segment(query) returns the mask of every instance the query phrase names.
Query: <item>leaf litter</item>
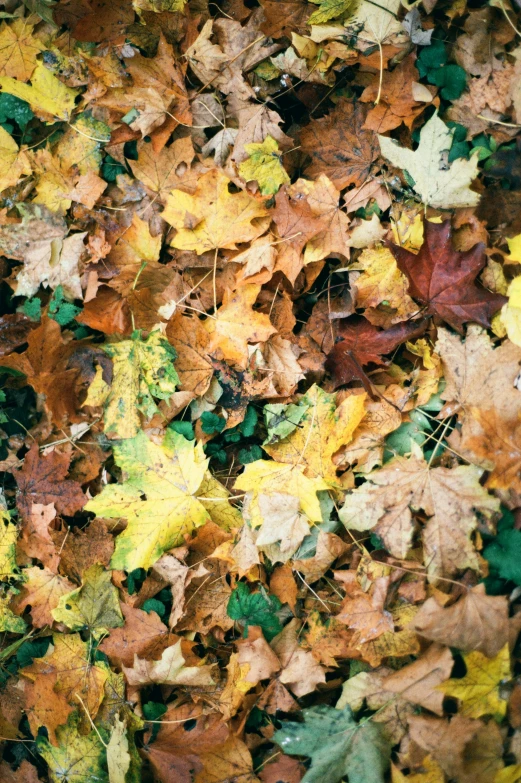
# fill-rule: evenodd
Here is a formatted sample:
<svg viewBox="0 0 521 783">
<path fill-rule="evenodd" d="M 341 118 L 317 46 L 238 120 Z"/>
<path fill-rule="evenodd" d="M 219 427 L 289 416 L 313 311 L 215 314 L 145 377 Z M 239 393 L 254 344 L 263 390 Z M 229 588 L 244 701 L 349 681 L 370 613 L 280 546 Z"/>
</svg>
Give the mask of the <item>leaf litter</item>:
<svg viewBox="0 0 521 783">
<path fill-rule="evenodd" d="M 0 459 L 3 478 L 0 493 L 0 779 L 9 783 L 300 783 L 514 783 L 521 780 L 521 602 L 521 303 L 520 4 L 382 0 L 134 0 L 59 2 L 6 0 L 0 20 Z"/>
</svg>

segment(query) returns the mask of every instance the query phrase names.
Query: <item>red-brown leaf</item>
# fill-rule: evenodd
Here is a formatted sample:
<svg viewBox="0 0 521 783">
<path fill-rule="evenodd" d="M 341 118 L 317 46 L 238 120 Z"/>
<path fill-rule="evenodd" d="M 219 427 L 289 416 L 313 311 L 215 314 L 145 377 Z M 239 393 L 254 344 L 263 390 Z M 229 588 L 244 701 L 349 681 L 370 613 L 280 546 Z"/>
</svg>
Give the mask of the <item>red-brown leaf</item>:
<svg viewBox="0 0 521 783">
<path fill-rule="evenodd" d="M 438 225 L 427 221 L 424 225 L 424 241 L 418 256 L 403 248 L 390 243 L 390 248 L 401 270 L 409 279 L 409 294 L 425 307 L 425 314 L 437 315 L 458 331 L 462 333 L 464 323 L 472 321 L 488 328 L 492 317 L 506 301 L 505 297 L 490 292 L 476 282 L 476 277 L 486 263 L 483 243 L 478 244 L 467 252 L 457 252 L 452 245 L 450 220 Z"/>
</svg>

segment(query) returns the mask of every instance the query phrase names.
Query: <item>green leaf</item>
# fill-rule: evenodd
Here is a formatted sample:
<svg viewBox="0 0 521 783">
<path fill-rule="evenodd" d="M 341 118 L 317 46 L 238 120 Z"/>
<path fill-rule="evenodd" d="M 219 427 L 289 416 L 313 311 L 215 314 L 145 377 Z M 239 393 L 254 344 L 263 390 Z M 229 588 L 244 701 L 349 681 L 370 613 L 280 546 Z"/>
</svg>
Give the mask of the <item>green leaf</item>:
<svg viewBox="0 0 521 783">
<path fill-rule="evenodd" d="M 5 92 L 0 93 L 0 124 L 3 125 L 9 120 L 13 120 L 17 123 L 21 130 L 24 130 L 29 121 L 34 117 L 34 114 L 26 101 L 20 99 L 15 96 Z"/>
<path fill-rule="evenodd" d="M 425 77 L 430 70 L 439 68 L 447 62 L 447 53 L 444 45 L 442 41 L 436 39 L 432 41 L 431 45 L 422 49 L 417 61 L 417 66 L 419 73 L 422 78 Z"/>
<path fill-rule="evenodd" d="M 463 68 L 454 64 L 450 64 L 432 71 L 428 75 L 428 81 L 433 84 L 441 88 L 441 96 L 446 100 L 453 101 L 459 98 L 465 89 L 467 81 L 467 75 Z"/>
<path fill-rule="evenodd" d="M 26 300 L 23 305 L 23 311 L 25 315 L 33 321 L 39 321 L 41 317 L 41 302 L 39 298 L 35 297 Z"/>
<path fill-rule="evenodd" d="M 260 459 L 262 459 L 263 454 L 260 446 L 255 444 L 248 448 L 240 449 L 238 453 L 238 459 L 241 464 L 245 465 Z"/>
<path fill-rule="evenodd" d="M 195 439 L 194 429 L 192 423 L 188 421 L 174 421 L 169 424 L 168 428 L 177 433 L 181 435 L 186 439 L 191 441 Z"/>
<path fill-rule="evenodd" d="M 242 422 L 238 425 L 241 432 L 245 437 L 252 437 L 254 433 L 256 425 L 257 425 L 258 417 L 256 410 L 251 405 L 247 407 L 245 416 Z"/>
<path fill-rule="evenodd" d="M 247 636 L 247 629 L 250 625 L 260 626 L 268 642 L 282 631 L 282 624 L 275 613 L 281 608 L 281 603 L 277 597 L 269 595 L 264 592 L 251 593 L 245 583 L 239 581 L 228 602 L 227 613 L 229 617 L 244 626 L 244 636 Z"/>
<path fill-rule="evenodd" d="M 264 409 L 265 422 L 268 432 L 268 436 L 262 445 L 267 445 L 282 440 L 290 435 L 296 428 L 309 407 L 307 403 L 300 402 L 299 404 L 289 404 L 287 405 L 279 403 L 266 405 Z"/>
<path fill-rule="evenodd" d="M 161 619 L 165 614 L 166 610 L 165 606 L 161 601 L 154 598 L 150 598 L 145 601 L 142 606 L 142 610 L 148 613 L 153 611 L 157 613 Z"/>
<path fill-rule="evenodd" d="M 49 304 L 49 316 L 61 326 L 65 326 L 75 319 L 78 314 L 82 311 L 82 308 L 78 307 L 64 299 L 63 290 L 62 285 L 58 285 Z"/>
<path fill-rule="evenodd" d="M 346 706 L 343 710 L 338 710 L 328 705 L 323 704 L 302 711 L 304 723 L 284 722 L 282 726 L 274 735 L 273 739 L 287 755 L 309 756 L 312 764 L 302 779 L 301 783 L 336 783 L 347 775 L 350 783 L 382 783 L 389 764 L 390 747 L 382 732 L 382 726 L 369 720 L 357 725 L 350 707 Z"/>
<path fill-rule="evenodd" d="M 227 421 L 222 417 L 210 411 L 206 411 L 202 413 L 200 420 L 202 429 L 205 434 L 217 434 L 223 431 Z"/>
<path fill-rule="evenodd" d="M 271 195 L 276 194 L 281 186 L 291 181 L 282 165 L 278 148 L 278 143 L 269 134 L 262 143 L 250 143 L 243 146 L 250 157 L 239 165 L 239 174 L 247 181 L 257 181 L 262 195 Z"/>
<path fill-rule="evenodd" d="M 495 538 L 491 544 L 484 549 L 483 555 L 490 565 L 499 576 L 506 580 L 512 581 L 518 585 L 521 585 L 521 531 L 514 529 L 503 529 Z"/>
</svg>

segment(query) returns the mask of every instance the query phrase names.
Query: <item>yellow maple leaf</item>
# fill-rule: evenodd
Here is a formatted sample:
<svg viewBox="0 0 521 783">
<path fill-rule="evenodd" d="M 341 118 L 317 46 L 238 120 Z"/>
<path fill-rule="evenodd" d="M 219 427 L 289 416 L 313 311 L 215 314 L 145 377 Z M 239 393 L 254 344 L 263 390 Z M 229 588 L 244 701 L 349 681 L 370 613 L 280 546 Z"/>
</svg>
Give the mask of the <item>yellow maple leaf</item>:
<svg viewBox="0 0 521 783">
<path fill-rule="evenodd" d="M 245 191 L 230 193 L 228 189 L 230 180 L 218 169 L 213 169 L 200 178 L 197 189 L 193 195 L 174 189 L 167 200 L 162 217 L 178 231 L 171 243 L 175 249 L 196 251 L 197 255 L 216 248 L 235 249 L 238 242 L 248 242 L 263 234 L 269 225 L 268 211 L 261 200 L 255 198 Z"/>
<path fill-rule="evenodd" d="M 68 87 L 64 84 L 47 69 L 44 64 L 39 62 L 36 67 L 31 77 L 31 85 L 25 84 L 7 76 L 0 76 L 0 88 L 5 92 L 15 96 L 29 103 L 34 112 L 44 120 L 55 119 L 68 120 L 75 106 L 75 100 L 78 95 L 78 91 Z"/>
<path fill-rule="evenodd" d="M 248 500 L 248 513 L 253 527 L 258 527 L 265 521 L 259 502 L 259 498 L 276 494 L 291 495 L 299 498 L 300 510 L 313 522 L 322 522 L 322 515 L 319 501 L 316 492 L 329 489 L 328 485 L 321 477 L 308 478 L 304 473 L 304 465 L 290 465 L 274 461 L 257 460 L 245 466 L 244 471 L 235 482 L 235 487 L 251 494 Z"/>
<path fill-rule="evenodd" d="M 418 307 L 408 294 L 409 283 L 406 277 L 399 269 L 392 253 L 386 246 L 366 248 L 350 269 L 362 272 L 353 280 L 352 287 L 356 292 L 356 306 L 366 308 L 365 316 L 373 324 L 387 328 L 391 325 L 406 320 L 418 311 Z"/>
<path fill-rule="evenodd" d="M 217 350 L 228 363 L 242 369 L 246 368 L 248 361 L 248 343 L 255 343 L 267 341 L 270 336 L 277 331 L 266 314 L 255 312 L 252 308 L 262 287 L 252 284 L 240 287 L 236 292 L 225 291 L 222 306 L 217 311 L 214 318 L 210 318 L 204 322 L 210 337 L 209 352 L 214 354 Z"/>
<path fill-rule="evenodd" d="M 92 632 L 97 634 L 105 632 L 107 628 L 119 627 L 124 624 L 123 617 L 120 610 L 117 590 L 111 580 L 111 572 L 104 569 L 102 565 L 98 563 L 87 569 L 83 577 L 82 586 L 62 596 L 56 608 L 51 612 L 55 621 L 64 623 L 70 630 L 79 631 L 87 628 Z"/>
<path fill-rule="evenodd" d="M 500 694 L 500 687 L 503 681 L 510 679 L 511 675 L 510 656 L 508 644 L 506 644 L 495 658 L 490 659 L 480 652 L 476 651 L 462 655 L 468 672 L 463 678 L 453 678 L 436 687 L 442 692 L 461 701 L 460 715 L 471 718 L 478 718 L 483 715 L 492 715 L 498 719 L 503 718 L 506 714 L 507 702 Z"/>
<path fill-rule="evenodd" d="M 244 148 L 249 157 L 239 165 L 239 172 L 245 181 L 255 180 L 259 184 L 260 192 L 264 195 L 272 195 L 278 192 L 281 186 L 291 181 L 282 165 L 278 145 L 275 139 L 268 135 L 262 143 L 253 143 L 245 144 Z"/>
<path fill-rule="evenodd" d="M 118 439 L 136 437 L 140 424 L 139 411 L 149 418 L 159 411 L 153 399 L 168 400 L 175 391 L 179 380 L 173 363 L 177 353 L 159 330 L 152 332 L 144 342 L 139 339 L 131 339 L 104 345 L 103 349 L 113 360 L 113 380 L 110 386 L 103 380 L 101 367 L 97 368 L 96 376 L 89 388 L 87 396 L 83 406 L 105 406 L 105 432 L 108 437 Z"/>
<path fill-rule="evenodd" d="M 105 518 L 127 520 L 127 528 L 116 538 L 116 546 L 110 567 L 130 571 L 138 568 L 149 568 L 167 550 L 182 543 L 185 535 L 210 519 L 209 514 L 196 496 L 205 475 L 208 461 L 204 456 L 202 444 L 197 445 L 172 432 L 162 445 L 154 444 L 141 430 L 136 437 L 115 443 L 113 451 L 116 464 L 125 472 L 126 478 L 122 484 L 105 485 L 101 493 L 87 503 L 85 509 Z"/>
<path fill-rule="evenodd" d="M 348 396 L 337 408 L 335 394 L 329 394 L 314 384 L 302 399 L 301 404 L 306 405 L 307 409 L 296 428 L 285 438 L 264 448 L 274 459 L 284 463 L 303 465 L 306 475 L 311 478 L 320 477 L 330 485 L 337 485 L 336 467 L 332 460 L 333 455 L 343 446 L 351 441 L 354 431 L 365 415 L 365 394 Z"/>
<path fill-rule="evenodd" d="M 22 177 L 31 174 L 31 167 L 27 155 L 24 151 L 20 151 L 15 141 L 4 128 L 0 125 L 0 192 L 9 187 L 16 185 Z"/>
<path fill-rule="evenodd" d="M 494 783 L 521 783 L 521 764 L 516 764 L 505 767 L 499 771 L 496 775 L 494 779 Z"/>
<path fill-rule="evenodd" d="M 517 346 L 521 346 L 521 276 L 517 276 L 511 282 L 508 288 L 507 294 L 509 298 L 507 303 L 503 307 L 500 313 L 500 318 L 509 339 Z"/>
<path fill-rule="evenodd" d="M 119 273 L 111 282 L 111 287 L 124 296 L 128 296 L 135 285 L 137 277 L 143 269 L 154 274 L 164 268 L 158 263 L 162 242 L 161 235 L 152 237 L 148 221 L 140 218 L 135 212 L 131 223 L 114 245 L 110 253 L 110 260 L 117 268 Z"/>
<path fill-rule="evenodd" d="M 34 25 L 27 19 L 15 19 L 9 24 L 4 22 L 0 31 L 0 75 L 10 77 L 25 82 L 30 78 L 37 64 L 37 55 L 46 48 L 41 41 L 33 36 Z"/>
<path fill-rule="evenodd" d="M 396 766 L 392 765 L 391 770 L 391 783 L 444 783 L 445 777 L 442 769 L 436 761 L 428 754 L 423 760 L 421 764 L 421 771 L 405 776 Z"/>
</svg>

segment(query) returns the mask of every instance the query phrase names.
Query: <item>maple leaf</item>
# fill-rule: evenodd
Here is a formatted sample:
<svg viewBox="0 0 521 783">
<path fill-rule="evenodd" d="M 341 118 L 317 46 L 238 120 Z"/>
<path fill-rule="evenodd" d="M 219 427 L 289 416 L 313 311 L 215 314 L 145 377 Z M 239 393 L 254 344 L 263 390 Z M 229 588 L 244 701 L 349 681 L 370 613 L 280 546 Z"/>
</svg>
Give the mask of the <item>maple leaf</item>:
<svg viewBox="0 0 521 783">
<path fill-rule="evenodd" d="M 339 516 L 348 529 L 367 530 L 374 528 L 394 556 L 404 558 L 409 551 L 414 530 L 410 509 L 417 510 L 422 508 L 430 518 L 423 532 L 425 562 L 430 575 L 450 576 L 468 567 L 479 571 L 479 561 L 470 537 L 477 524 L 476 512 L 491 517 L 500 510 L 498 503 L 479 483 L 482 471 L 474 466 L 458 466 L 454 469 L 440 468 L 430 469 L 424 459 L 413 456 L 409 459 L 397 457 L 380 469 L 369 474 L 367 483 L 349 493 Z"/>
<path fill-rule="evenodd" d="M 331 112 L 322 119 L 311 121 L 303 130 L 300 137 L 303 150 L 312 157 L 312 162 L 306 169 L 306 174 L 311 178 L 325 173 L 338 189 L 342 189 L 352 184 L 360 186 L 364 183 L 378 154 L 376 135 L 372 132 L 364 129 L 366 110 L 360 104 L 341 98 Z"/>
<path fill-rule="evenodd" d="M 340 711 L 324 704 L 302 710 L 303 723 L 283 722 L 282 727 L 274 734 L 274 740 L 287 755 L 302 755 L 311 757 L 311 766 L 302 779 L 302 783 L 317 783 L 326 779 L 332 783 L 336 783 L 348 774 L 353 783 L 365 783 L 367 771 L 370 768 L 374 783 L 383 783 L 390 753 L 389 745 L 383 738 L 381 728 L 376 724 L 369 722 L 360 727 L 354 720 L 351 709 L 347 706 Z"/>
<path fill-rule="evenodd" d="M 75 100 L 78 95 L 78 91 L 66 86 L 42 63 L 38 62 L 31 76 L 31 85 L 24 84 L 9 76 L 0 76 L 0 87 L 3 91 L 29 103 L 32 109 L 45 120 L 69 120 L 75 105 Z"/>
<path fill-rule="evenodd" d="M 195 444 L 174 433 L 171 443 L 160 446 L 150 441 L 141 430 L 136 437 L 115 443 L 113 451 L 116 463 L 127 473 L 127 479 L 121 484 L 106 485 L 100 494 L 88 502 L 85 509 L 105 518 L 125 518 L 128 524 L 125 530 L 116 538 L 116 547 L 110 566 L 130 571 L 139 568 L 148 568 L 167 550 L 182 542 L 184 534 L 205 523 L 210 516 L 196 496 L 206 471 L 207 463 L 202 451 L 202 444 Z"/>
<path fill-rule="evenodd" d="M 75 481 L 66 478 L 71 458 L 70 454 L 62 453 L 54 450 L 46 455 L 40 456 L 38 445 L 35 442 L 25 457 L 23 467 L 14 473 L 19 492 L 17 499 L 17 505 L 21 514 L 30 521 L 33 504 L 38 503 L 48 504 L 53 503 L 58 512 L 70 516 L 83 507 L 86 499 L 79 484 Z"/>
<path fill-rule="evenodd" d="M 285 438 L 263 448 L 279 463 L 300 464 L 304 466 L 305 474 L 311 478 L 319 477 L 331 485 L 337 484 L 336 467 L 332 461 L 332 456 L 351 440 L 353 434 L 365 415 L 365 395 L 351 396 L 342 401 L 340 405 L 336 407 L 336 395 L 328 394 L 314 384 L 300 402 L 307 408 L 300 419 L 297 427 Z"/>
<path fill-rule="evenodd" d="M 327 356 L 326 367 L 333 376 L 335 387 L 346 384 L 355 379 L 361 380 L 367 390 L 371 394 L 371 386 L 363 368 L 371 363 L 382 366 L 388 363 L 381 356 L 393 351 L 401 344 L 422 334 L 426 326 L 426 321 L 410 321 L 397 324 L 387 329 L 380 329 L 368 322 L 365 318 L 355 316 L 340 322 L 338 329 L 338 341 Z"/>
<path fill-rule="evenodd" d="M 302 251 L 307 242 L 322 232 L 327 226 L 326 219 L 321 215 L 316 214 L 309 203 L 301 198 L 297 191 L 295 198 L 291 197 L 288 189 L 284 188 L 276 194 L 276 206 L 273 214 L 273 218 L 280 241 L 278 247 L 276 269 L 282 271 L 289 281 L 294 284 L 303 265 Z"/>
<path fill-rule="evenodd" d="M 102 368 L 98 366 L 96 376 L 88 390 L 83 406 L 104 406 L 105 433 L 108 437 L 118 439 L 135 437 L 139 431 L 140 423 L 139 411 L 147 418 L 151 418 L 158 410 L 154 398 L 167 401 L 175 392 L 179 379 L 173 363 L 177 356 L 176 352 L 159 330 L 150 333 L 146 340 L 141 340 L 140 334 L 134 334 L 132 339 L 106 345 L 102 348 L 113 361 L 113 377 L 110 386 L 103 380 Z"/>
<path fill-rule="evenodd" d="M 82 630 L 86 628 L 96 635 L 106 632 L 106 629 L 123 625 L 123 617 L 120 610 L 117 591 L 111 581 L 111 573 L 104 570 L 101 565 L 93 565 L 84 574 L 82 586 L 71 592 L 61 596 L 58 606 L 51 612 L 55 621 L 64 623 L 67 627 L 74 631 Z"/>
<path fill-rule="evenodd" d="M 104 695 L 104 686 L 108 677 L 108 668 L 100 663 L 92 664 L 90 660 L 89 650 L 90 644 L 82 640 L 79 634 L 55 634 L 53 638 L 54 647 L 49 649 L 44 658 L 36 658 L 31 667 L 25 667 L 23 671 L 24 676 L 35 681 L 48 677 L 53 684 L 54 693 L 58 694 L 63 701 L 76 708 L 80 704 L 78 696 L 83 700 L 92 719 L 96 717 Z M 37 710 L 43 704 L 36 705 Z M 91 725 L 86 720 L 86 726 Z"/>
<path fill-rule="evenodd" d="M 315 659 L 311 652 L 302 648 L 299 643 L 299 633 L 302 623 L 295 617 L 284 628 L 271 642 L 272 649 L 279 659 L 282 669 L 278 677 L 279 681 L 284 684 L 298 697 L 311 693 L 316 689 L 317 684 L 325 682 L 325 672 L 323 668 Z"/>
<path fill-rule="evenodd" d="M 56 321 L 45 317 L 39 326 L 31 332 L 27 340 L 28 349 L 22 354 L 12 354 L 0 359 L 0 366 L 16 370 L 26 376 L 28 384 L 32 386 L 37 393 L 42 395 L 45 401 L 45 406 L 50 412 L 53 420 L 59 425 L 64 423 L 64 419 L 77 420 L 75 383 L 78 371 L 73 368 L 68 368 L 68 360 L 75 347 L 74 343 L 66 343 L 62 337 L 60 327 Z"/>
<path fill-rule="evenodd" d="M 465 677 L 451 679 L 436 687 L 445 694 L 458 699 L 463 703 L 459 714 L 466 717 L 475 718 L 488 714 L 493 715 L 498 719 L 504 716 L 506 712 L 507 702 L 501 697 L 499 689 L 502 682 L 511 678 L 511 672 L 509 646 L 507 643 L 494 658 L 488 658 L 480 652 L 476 651 L 462 655 L 467 670 Z"/>
<path fill-rule="evenodd" d="M 401 273 L 391 252 L 387 247 L 378 247 L 364 249 L 360 256 L 354 264 L 350 265 L 350 269 L 355 270 L 350 275 L 350 284 L 355 293 L 356 308 L 365 308 L 364 317 L 374 325 L 388 328 L 394 324 L 407 320 L 417 314 L 418 308 L 407 292 L 408 282 L 405 274 Z"/>
<path fill-rule="evenodd" d="M 203 714 L 203 706 L 190 703 L 186 703 L 180 706 L 169 705 L 155 741 L 146 747 L 146 753 L 154 770 L 166 780 L 175 780 L 179 783 L 192 783 L 192 771 L 197 772 L 203 769 L 201 755 L 215 747 L 221 746 L 228 736 L 229 730 L 219 714 Z M 185 726 L 188 721 L 193 721 L 189 744 L 187 743 Z"/>
<path fill-rule="evenodd" d="M 453 248 L 450 220 L 440 224 L 427 221 L 424 224 L 424 240 L 418 255 L 414 254 L 402 247 L 392 244 L 390 248 L 400 268 L 409 279 L 409 293 L 423 305 L 427 314 L 436 314 L 461 333 L 465 322 L 473 321 L 489 328 L 491 318 L 505 302 L 505 298 L 488 291 L 475 282 L 475 278 L 486 262 L 483 243 L 479 243 L 469 251 L 460 253 Z"/>
<path fill-rule="evenodd" d="M 37 64 L 37 57 L 45 48 L 44 43 L 33 35 L 34 25 L 27 19 L 15 19 L 9 24 L 4 21 L 0 32 L 0 75 L 14 78 L 24 82 L 30 79 Z"/>
<path fill-rule="evenodd" d="M 262 195 L 272 195 L 278 192 L 281 186 L 291 181 L 282 165 L 278 151 L 279 147 L 277 141 L 268 135 L 262 143 L 252 143 L 243 145 L 249 157 L 239 165 L 239 172 L 246 181 L 254 180 L 258 182 Z"/>
<path fill-rule="evenodd" d="M 162 217 L 178 231 L 172 241 L 172 246 L 181 250 L 192 250 L 199 254 L 218 248 L 226 248 L 235 249 L 237 243 L 250 241 L 263 234 L 268 225 L 264 218 L 269 214 L 263 203 L 245 191 L 230 193 L 228 187 L 230 180 L 219 170 L 212 170 L 200 177 L 195 193 L 191 195 L 175 189 L 168 198 Z"/>
<path fill-rule="evenodd" d="M 322 522 L 322 514 L 319 501 L 316 493 L 321 490 L 328 490 L 328 485 L 321 477 L 309 478 L 304 474 L 304 465 L 279 463 L 274 461 L 258 460 L 246 465 L 244 472 L 239 476 L 235 483 L 236 488 L 251 493 L 247 505 L 248 514 L 254 527 L 260 526 L 265 519 L 262 509 L 262 497 L 280 493 L 286 495 L 291 495 L 299 498 L 300 508 L 311 522 Z"/>
<path fill-rule="evenodd" d="M 369 111 L 365 123 L 366 128 L 383 133 L 398 127 L 403 123 L 410 128 L 416 117 L 425 109 L 425 103 L 419 103 L 418 99 L 414 97 L 414 86 L 418 81 L 419 75 L 415 65 L 415 55 L 410 55 L 399 64 L 392 72 L 384 70 L 381 86 L 375 81 L 365 89 L 360 98 L 362 102 L 374 102 L 379 94 L 380 102 Z M 427 101 L 433 99 L 427 90 Z"/>
<path fill-rule="evenodd" d="M 163 651 L 160 659 L 156 661 L 152 660 L 142 659 L 135 655 L 132 669 L 122 666 L 129 685 L 136 686 L 155 684 L 165 684 L 189 687 L 200 687 L 216 684 L 212 678 L 213 665 L 185 666 L 185 660 L 181 648 L 182 642 L 180 638 L 177 643 L 167 648 Z"/>
<path fill-rule="evenodd" d="M 348 233 L 349 219 L 339 205 L 339 191 L 326 175 L 321 175 L 314 181 L 300 179 L 287 189 L 291 197 L 305 197 L 313 214 L 324 219 L 324 227 L 305 244 L 304 259 L 305 264 L 315 262 L 327 257 L 334 253 L 339 253 L 348 259 L 350 251 L 350 242 Z"/>
<path fill-rule="evenodd" d="M 48 764 L 50 779 L 53 783 L 60 783 L 65 779 L 70 783 L 81 783 L 86 780 L 101 780 L 105 778 L 106 760 L 106 747 L 103 739 L 98 730 L 93 730 L 86 735 L 79 734 L 78 720 L 77 716 L 71 716 L 65 726 L 58 727 L 57 731 L 58 747 L 53 746 L 46 737 L 38 736 L 36 742 L 37 749 Z"/>
<path fill-rule="evenodd" d="M 24 266 L 17 275 L 16 296 L 33 296 L 41 285 L 55 289 L 60 286 L 67 299 L 82 299 L 79 262 L 85 250 L 84 240 L 87 232 L 82 232 L 62 239 L 47 241 L 35 242 L 32 247 L 28 248 L 24 258 Z"/>
<path fill-rule="evenodd" d="M 321 7 L 313 12 L 307 21 L 311 25 L 323 24 L 331 20 L 347 14 L 351 12 L 356 4 L 351 0 L 310 0 L 315 4 Z"/>
<path fill-rule="evenodd" d="M 69 580 L 53 572 L 46 567 L 42 569 L 37 566 L 33 566 L 22 570 L 24 582 L 18 595 L 13 599 L 11 606 L 16 613 L 22 614 L 29 605 L 32 624 L 37 628 L 42 628 L 46 626 L 52 626 L 53 620 L 52 612 L 58 605 L 61 598 L 72 590 L 74 586 Z"/>
<path fill-rule="evenodd" d="M 277 331 L 266 314 L 255 312 L 252 307 L 256 301 L 260 290 L 260 286 L 249 284 L 241 287 L 235 292 L 225 291 L 222 305 L 216 312 L 215 317 L 205 322 L 206 328 L 210 336 L 209 352 L 222 356 L 228 363 L 241 369 L 246 369 L 249 356 L 248 351 L 248 343 L 264 342 Z"/>
<path fill-rule="evenodd" d="M 470 190 L 469 185 L 478 175 L 478 159 L 475 154 L 470 160 L 459 158 L 449 165 L 445 162 L 445 157 L 451 147 L 454 131 L 445 125 L 436 112 L 421 130 L 419 147 L 414 151 L 400 146 L 392 139 L 382 136 L 378 137 L 382 154 L 394 165 L 407 171 L 414 181 L 414 188 L 425 204 L 443 209 L 457 207 L 476 206 L 479 201 L 479 194 Z"/>
<path fill-rule="evenodd" d="M 429 598 L 421 607 L 414 621 L 416 631 L 421 635 L 433 641 L 448 645 L 464 652 L 476 650 L 493 659 L 507 643 L 509 631 L 507 602 L 504 596 L 486 596 L 483 583 L 470 590 L 463 597 L 449 607 L 440 606 L 434 597 Z"/>
<path fill-rule="evenodd" d="M 4 580 L 14 575 L 16 568 L 16 552 L 17 530 L 15 525 L 10 524 L 10 516 L 7 510 L 1 502 L 0 504 L 0 579 Z"/>
<path fill-rule="evenodd" d="M 99 647 L 109 658 L 112 663 L 120 668 L 124 665 L 130 668 L 134 661 L 134 656 L 141 658 L 157 658 L 157 654 L 170 645 L 176 639 L 169 632 L 167 628 L 154 611 L 147 612 L 126 604 L 121 604 L 121 611 L 125 622 L 118 627 L 112 628 L 109 635 L 103 639 Z"/>
<path fill-rule="evenodd" d="M 26 153 L 20 150 L 16 142 L 2 126 L 0 126 L 0 192 L 17 184 L 22 177 L 30 175 L 32 170 L 30 162 Z"/>
<path fill-rule="evenodd" d="M 137 160 L 129 160 L 129 164 L 135 177 L 141 181 L 151 192 L 157 194 L 162 202 L 166 200 L 173 189 L 181 187 L 185 190 L 190 190 L 188 181 L 189 175 L 189 168 L 195 155 L 191 138 L 176 139 L 171 146 L 162 149 L 159 154 L 153 149 L 153 145 L 144 141 L 140 141 L 137 146 L 138 155 Z"/>
</svg>

